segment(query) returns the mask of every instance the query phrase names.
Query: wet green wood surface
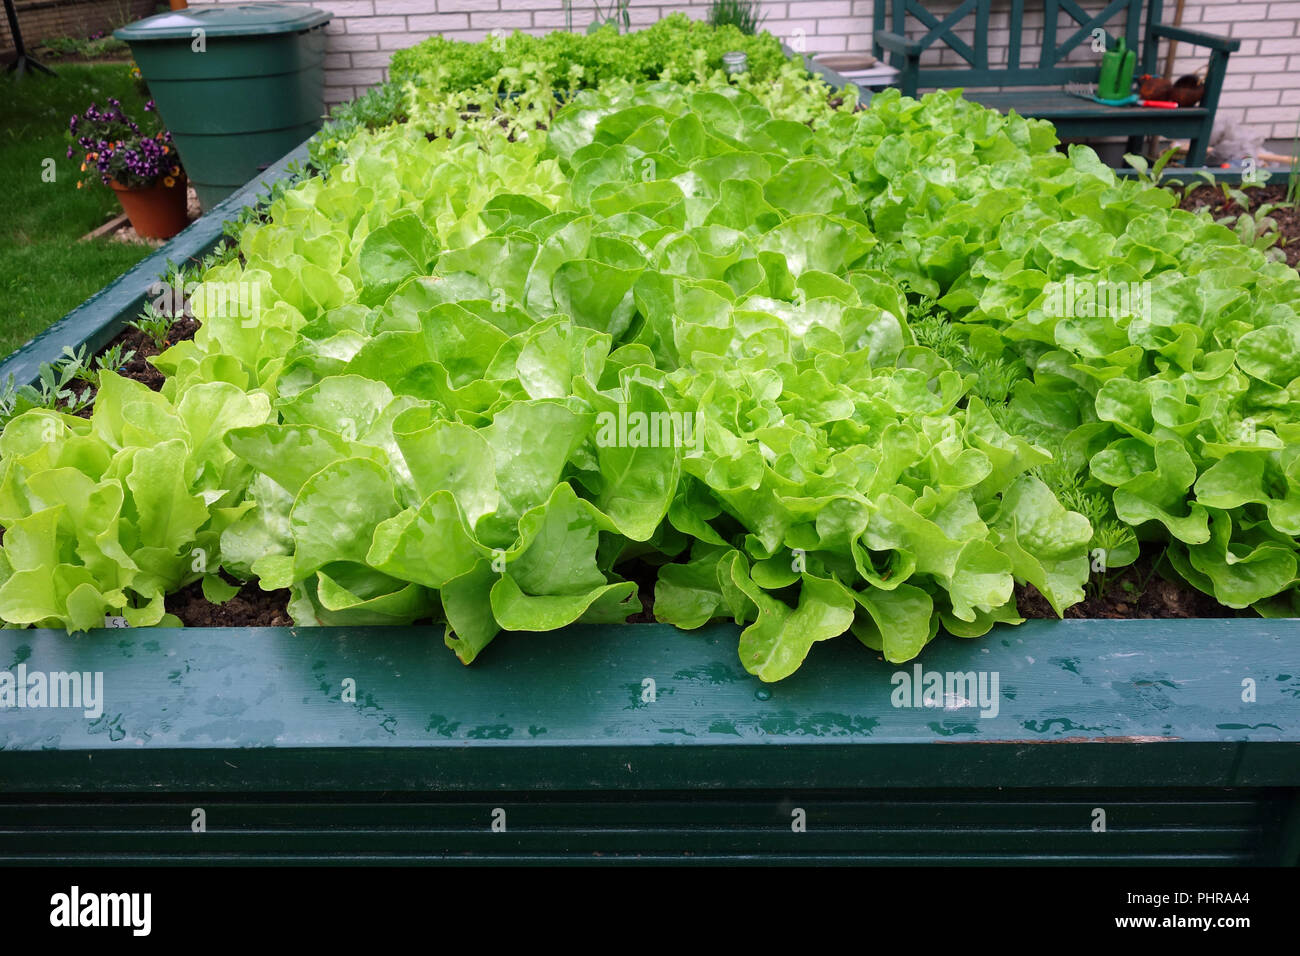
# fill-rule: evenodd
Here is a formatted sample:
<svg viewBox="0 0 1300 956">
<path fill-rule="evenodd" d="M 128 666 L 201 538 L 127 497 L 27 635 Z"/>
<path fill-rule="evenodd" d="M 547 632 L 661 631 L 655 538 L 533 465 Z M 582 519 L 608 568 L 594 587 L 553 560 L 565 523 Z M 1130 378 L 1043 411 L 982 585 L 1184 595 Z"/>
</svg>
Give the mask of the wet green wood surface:
<svg viewBox="0 0 1300 956">
<path fill-rule="evenodd" d="M 0 669 L 104 673 L 104 711 L 96 720 L 70 709 L 0 709 L 0 790 L 10 791 L 194 789 L 203 790 L 558 790 L 719 787 L 1300 786 L 1300 622 L 1239 619 L 1219 621 L 1031 622 L 974 642 L 941 638 L 918 662 L 923 672 L 979 672 L 999 679 L 996 717 L 959 698 L 936 707 L 894 707 L 894 674 L 915 675 L 914 664 L 891 666 L 847 637 L 816 646 L 804 668 L 787 681 L 766 686 L 744 672 L 736 656 L 736 628 L 722 625 L 691 634 L 663 625 L 576 627 L 553 633 L 502 635 L 473 667 L 464 667 L 442 644 L 440 628 L 103 630 L 77 637 L 47 630 L 0 633 Z M 343 700 L 346 680 L 355 681 L 356 702 Z M 1254 682 L 1255 701 L 1242 700 L 1246 680 Z"/>
</svg>

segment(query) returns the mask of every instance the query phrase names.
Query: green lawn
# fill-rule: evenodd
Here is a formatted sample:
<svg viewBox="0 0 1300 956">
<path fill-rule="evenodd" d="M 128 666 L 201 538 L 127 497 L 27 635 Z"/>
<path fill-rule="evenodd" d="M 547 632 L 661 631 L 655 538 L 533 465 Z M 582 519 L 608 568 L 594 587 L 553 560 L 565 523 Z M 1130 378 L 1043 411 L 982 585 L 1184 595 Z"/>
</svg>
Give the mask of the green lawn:
<svg viewBox="0 0 1300 956">
<path fill-rule="evenodd" d="M 142 114 L 143 101 L 130 75 L 128 63 L 54 64 L 58 77 L 30 74 L 16 82 L 11 75 L 0 75 L 0 168 L 7 174 L 3 192 L 3 227 L 0 231 L 0 357 L 10 353 L 153 250 L 146 246 L 99 240 L 81 243 L 76 240 L 121 210 L 112 191 L 98 184 L 77 189 L 78 162 L 66 158 L 68 118 L 94 101 L 102 105 L 108 97 L 118 97 L 131 115 Z M 56 181 L 47 183 L 42 176 L 44 159 L 55 159 Z"/>
</svg>

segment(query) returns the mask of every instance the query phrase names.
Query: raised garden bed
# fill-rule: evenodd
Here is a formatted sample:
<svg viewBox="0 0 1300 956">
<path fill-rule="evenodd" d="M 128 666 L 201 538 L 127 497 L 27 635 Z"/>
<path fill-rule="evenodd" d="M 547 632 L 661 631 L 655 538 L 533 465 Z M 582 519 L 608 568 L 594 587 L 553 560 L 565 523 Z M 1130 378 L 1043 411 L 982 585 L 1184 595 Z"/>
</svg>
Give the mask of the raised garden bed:
<svg viewBox="0 0 1300 956">
<path fill-rule="evenodd" d="M 361 135 L 340 152 L 396 202 L 449 200 L 437 217 L 372 217 L 354 263 L 329 236 L 360 189 L 345 166 L 277 200 L 212 282 L 263 266 L 268 298 L 311 314 L 269 330 L 216 319 L 158 360 L 175 373 L 160 393 L 101 376 L 125 411 L 94 426 L 118 445 L 143 441 L 142 422 L 166 430 L 181 388 L 210 386 L 226 414 L 263 388 L 278 397 L 274 421 L 231 424 L 234 442 L 268 479 L 249 494 L 268 515 L 289 488 L 288 538 L 214 484 L 203 490 L 226 531 L 181 544 L 220 557 L 164 589 L 142 579 L 124 613 L 157 627 L 3 632 L 9 672 L 103 674 L 100 705 L 76 710 L 17 705 L 2 715 L 0 856 L 19 861 L 319 860 L 675 860 L 1296 863 L 1300 743 L 1290 582 L 1268 589 L 1290 552 L 1262 522 L 1291 520 L 1207 484 L 1146 500 L 1153 482 L 1185 470 L 1171 445 L 1193 434 L 1180 410 L 1143 412 L 1144 382 L 1170 398 L 1161 360 L 1192 361 L 1164 341 L 1103 353 L 1074 337 L 1075 361 L 1106 383 L 1084 423 L 1065 366 L 1017 349 L 1034 296 L 971 285 L 966 242 L 990 245 L 981 279 L 1014 266 L 993 244 L 1043 234 L 1062 240 L 1021 254 L 1103 265 L 1110 248 L 1088 251 L 1101 226 L 1072 222 L 1096 200 L 1139 222 L 1127 239 L 1157 242 L 1142 224 L 1169 204 L 1137 184 L 1118 185 L 1085 154 L 1053 156 L 1044 127 L 974 113 L 953 96 L 929 100 L 923 120 L 888 93 L 866 115 L 761 90 L 736 107 L 716 91 L 611 85 L 579 94 L 570 112 L 527 129 L 529 97 L 463 123 L 482 137 L 446 139 L 439 125 Z M 480 521 L 483 543 L 448 539 L 405 560 L 399 515 L 363 515 L 394 478 L 357 451 L 377 426 L 362 409 L 331 439 L 301 397 L 324 381 L 351 373 L 327 411 L 383 387 L 421 402 L 404 365 L 419 341 L 362 363 L 369 343 L 402 333 L 405 307 L 459 328 L 445 343 L 501 338 L 488 362 L 460 352 L 426 411 L 456 407 L 463 432 L 508 419 L 498 392 L 531 409 L 604 402 L 609 389 L 664 411 L 693 395 L 689 374 L 716 365 L 711 395 L 769 375 L 801 376 L 782 410 L 810 427 L 794 437 L 768 417 L 761 440 L 789 483 L 800 465 L 834 474 L 812 440 L 826 422 L 881 421 L 851 449 L 896 448 L 900 467 L 865 457 L 847 473 L 893 475 L 868 504 L 893 516 L 838 556 L 835 529 L 856 519 L 827 499 L 828 523 L 788 521 L 775 547 L 719 455 L 709 468 L 674 457 L 690 480 L 675 511 L 642 486 L 630 505 L 603 482 L 605 445 L 573 451 L 531 504 L 512 481 L 564 423 L 522 434 L 471 475 L 498 470 L 497 501 L 514 501 L 510 541 Z M 137 314 L 162 260 L 197 259 L 262 183 L 254 183 L 0 368 L 26 382 L 67 343 L 104 347 Z M 549 265 L 588 263 L 542 286 L 494 269 L 573 223 L 588 206 L 656 246 L 652 216 L 701 225 L 707 199 L 720 219 L 654 268 L 636 296 L 599 298 L 633 269 L 637 246 L 613 232 Z M 302 520 L 333 461 L 296 476 L 283 471 L 320 450 L 260 457 L 255 442 L 309 413 L 322 443 L 337 442 L 369 483 L 331 500 L 329 536 Z M 1190 250 L 1163 268 L 1207 272 L 1199 242 L 1280 311 L 1288 278 L 1190 214 L 1164 224 Z M 607 362 L 592 335 L 624 336 L 623 357 L 569 394 L 544 362 L 584 335 L 575 363 Z M 739 246 L 797 219 L 816 228 L 767 247 L 756 272 L 731 271 L 720 236 Z M 669 194 L 683 157 L 713 148 L 696 203 L 677 220 Z M 1196 523 L 1231 513 L 1256 552 L 1201 549 Z M 711 328 L 730 329 L 750 322 L 766 352 L 709 357 Z M 982 205 L 988 174 L 1003 191 L 1041 176 L 1054 194 L 991 210 Z M 564 333 L 503 379 L 497 357 L 516 334 L 522 356 L 537 328 Z M 1086 425 L 1095 474 L 1051 471 L 1042 443 L 1068 457 Z M 809 126 L 768 112 L 811 110 L 845 141 L 801 151 Z M 1076 608 L 1101 616 L 1225 615 L 1224 620 L 1013 620 Z M 206 453 L 187 481 L 238 474 L 237 461 L 189 433 Z M 721 181 L 753 181 L 734 221 L 707 183 L 730 163 Z M 750 306 L 722 325 L 689 321 L 692 308 L 728 302 L 727 287 Z M 911 168 L 941 141 L 977 144 L 949 168 Z M 710 412 L 733 422 L 774 409 L 733 394 Z M 395 410 L 380 446 L 398 448 L 431 424 L 405 422 Z M 710 146 L 709 131 L 666 121 L 701 112 L 740 145 Z M 465 484 L 421 494 L 410 515 L 445 496 L 458 510 L 474 500 Z M 184 842 L 198 794 L 211 820 L 205 844 Z M 319 562 L 307 554 L 361 534 L 368 548 Z M 945 453 L 906 463 L 908 429 Z M 1159 464 L 1143 469 L 1143 428 L 1159 432 Z M 997 225 L 1032 208 L 1043 220 L 998 237 Z M 900 526 L 940 529 L 923 542 L 885 541 Z M 1273 376 L 1255 349 L 1233 375 Z M 935 558 L 957 535 L 969 537 L 946 572 Z M 971 503 L 934 512 L 927 486 Z M 621 375 L 632 367 L 653 378 L 658 400 Z M 624 463 L 619 474 L 655 475 L 654 456 Z M 1046 432 L 1003 432 L 1015 410 Z M 651 169 L 625 165 L 668 136 Z M 1253 425 L 1293 441 L 1285 423 L 1263 415 Z M 22 563 L 32 525 L 5 539 Z M 836 406 L 835 386 L 857 388 L 852 413 Z M 557 304 L 585 321 L 542 326 Z M 482 224 L 450 201 L 465 195 L 484 209 Z M 85 592 L 65 609 L 70 623 L 86 620 Z M 780 322 L 799 325 L 799 350 L 783 343 Z M 557 145 L 547 165 L 535 161 L 540 136 Z M 149 514 L 134 480 L 131 521 Z M 809 326 L 784 300 L 821 311 Z M 1257 438 L 1236 435 L 1233 452 L 1247 457 Z M 132 538 L 139 559 L 172 567 Z M 401 457 L 414 472 L 441 457 Z M 647 614 L 700 631 L 640 623 Z M 656 354 L 679 375 L 654 377 Z M 705 450 L 733 439 L 705 430 Z M 1235 617 L 1250 604 L 1275 617 Z M 864 345 L 844 346 L 853 321 Z"/>
</svg>

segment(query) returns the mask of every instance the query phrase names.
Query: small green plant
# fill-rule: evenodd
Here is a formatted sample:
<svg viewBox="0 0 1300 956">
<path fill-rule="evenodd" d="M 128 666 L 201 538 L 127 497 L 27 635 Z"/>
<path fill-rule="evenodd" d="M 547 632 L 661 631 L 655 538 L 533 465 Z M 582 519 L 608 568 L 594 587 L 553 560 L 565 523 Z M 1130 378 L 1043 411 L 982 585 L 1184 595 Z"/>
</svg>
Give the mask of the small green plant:
<svg viewBox="0 0 1300 956">
<path fill-rule="evenodd" d="M 1227 182 L 1221 182 L 1219 187 L 1223 196 L 1225 205 L 1231 203 L 1235 203 L 1244 209 L 1248 209 L 1250 203 L 1249 199 L 1243 191 L 1234 188 Z"/>
<path fill-rule="evenodd" d="M 1088 520 L 1093 532 L 1087 550 L 1090 572 L 1085 591 L 1089 598 L 1097 598 L 1105 594 L 1116 572 L 1131 565 L 1138 557 L 1138 545 L 1133 531 L 1117 519 L 1111 501 L 1096 481 L 1090 479 L 1085 471 L 1059 458 L 1035 467 L 1033 474 L 1051 489 L 1065 508 L 1083 515 Z M 1030 423 L 1020 419 L 1016 424 L 1023 427 Z"/>
<path fill-rule="evenodd" d="M 1149 164 L 1145 157 L 1134 154 L 1124 154 L 1124 160 L 1137 171 L 1139 180 L 1151 186 L 1158 186 L 1166 166 L 1176 153 L 1176 149 L 1171 147 L 1160 156 L 1153 164 Z"/>
<path fill-rule="evenodd" d="M 1248 214 L 1242 214 L 1234 230 L 1246 245 L 1265 253 L 1273 253 L 1281 237 L 1277 222 L 1270 216 L 1252 216 Z M 1278 249 L 1278 255 L 1269 257 L 1280 261 L 1283 257 Z"/>
<path fill-rule="evenodd" d="M 975 395 L 993 406 L 1004 405 L 1008 400 L 1016 384 L 1027 377 L 1027 369 L 1022 361 L 1009 362 L 999 358 L 977 364 L 976 380 L 972 390 Z"/>
<path fill-rule="evenodd" d="M 88 38 L 65 36 L 44 39 L 41 44 L 44 48 L 61 57 L 72 56 L 81 56 L 91 59 L 120 53 L 128 49 L 127 44 L 113 36 L 100 33 Z"/>
<path fill-rule="evenodd" d="M 71 388 L 72 383 L 79 380 L 78 372 L 84 367 L 75 354 L 71 358 L 59 362 L 41 364 L 36 383 L 17 389 L 19 411 L 34 408 L 59 409 L 74 414 L 89 404 L 92 397 L 88 389 L 80 393 Z"/>
<path fill-rule="evenodd" d="M 930 297 L 922 296 L 917 302 L 908 304 L 908 323 L 918 344 L 930 348 L 951 364 L 960 358 L 963 343 L 956 330 L 944 315 L 939 314 L 937 305 Z"/>
<path fill-rule="evenodd" d="M 305 167 L 296 161 L 286 165 L 284 177 L 266 186 L 264 192 L 243 208 L 235 218 L 227 221 L 223 227 L 223 235 L 234 242 L 249 224 L 265 221 L 268 208 L 275 200 L 283 196 L 312 174 L 313 170 L 325 170 L 329 164 L 325 157 L 330 155 L 326 149 L 320 155 L 324 163 L 317 160 L 314 153 L 309 159 L 309 165 Z M 237 255 L 239 250 L 233 243 L 221 252 L 225 261 Z M 201 264 L 195 277 L 203 272 L 206 266 Z"/>
<path fill-rule="evenodd" d="M 140 317 L 126 324 L 145 334 L 156 348 L 160 350 L 165 346 L 173 319 L 159 310 L 153 302 L 146 302 Z"/>
<path fill-rule="evenodd" d="M 707 21 L 714 27 L 728 25 L 734 26 L 744 34 L 756 35 L 765 17 L 760 11 L 758 3 L 753 0 L 711 0 Z"/>
<path fill-rule="evenodd" d="M 239 252 L 237 244 L 228 241 L 229 236 L 224 236 L 211 251 L 200 259 L 197 271 L 198 275 L 206 274 L 209 269 L 230 262 L 238 256 Z"/>
<path fill-rule="evenodd" d="M 0 392 L 0 430 L 16 415 L 16 407 L 19 401 L 13 375 L 10 374 Z"/>
<path fill-rule="evenodd" d="M 94 384 L 96 376 L 92 364 L 87 357 L 87 346 L 83 343 L 76 351 L 65 345 L 62 350 L 64 357 L 62 363 L 71 371 L 73 380 Z"/>
<path fill-rule="evenodd" d="M 119 371 L 132 360 L 135 354 L 134 350 L 124 350 L 123 343 L 117 343 L 108 348 L 99 357 L 92 359 L 87 356 L 87 347 L 85 343 L 75 350 L 67 346 L 62 349 L 64 358 L 60 360 L 60 370 L 70 374 L 70 381 L 78 381 L 97 386 L 100 372 L 105 369 L 115 372 Z"/>
<path fill-rule="evenodd" d="M 956 370 L 973 373 L 972 393 L 988 403 L 995 418 L 1006 414 L 1005 404 L 1017 382 L 1027 377 L 1027 369 L 1022 361 L 1005 361 L 999 358 L 977 363 L 971 362 L 962 334 L 932 298 L 923 295 L 915 302 L 908 301 L 908 324 L 918 344 L 931 349 Z"/>
<path fill-rule="evenodd" d="M 1249 211 L 1248 200 L 1241 204 L 1246 210 L 1236 215 L 1223 216 L 1216 219 L 1217 223 L 1231 228 L 1245 245 L 1262 252 L 1271 252 L 1281 237 L 1277 221 L 1268 214 L 1275 207 L 1270 204 L 1263 205 L 1253 212 Z"/>
<path fill-rule="evenodd" d="M 309 150 L 312 165 L 324 172 L 343 159 L 343 145 L 361 129 L 379 129 L 395 123 L 405 122 L 407 118 L 406 94 L 401 83 L 384 83 L 371 89 L 356 99 L 334 107 L 322 130 L 312 139 Z"/>
<path fill-rule="evenodd" d="M 116 343 L 104 351 L 95 361 L 95 369 L 94 378 L 97 383 L 100 371 L 108 370 L 116 373 L 121 371 L 125 366 L 131 362 L 135 355 L 135 350 L 125 349 L 122 343 Z"/>
</svg>

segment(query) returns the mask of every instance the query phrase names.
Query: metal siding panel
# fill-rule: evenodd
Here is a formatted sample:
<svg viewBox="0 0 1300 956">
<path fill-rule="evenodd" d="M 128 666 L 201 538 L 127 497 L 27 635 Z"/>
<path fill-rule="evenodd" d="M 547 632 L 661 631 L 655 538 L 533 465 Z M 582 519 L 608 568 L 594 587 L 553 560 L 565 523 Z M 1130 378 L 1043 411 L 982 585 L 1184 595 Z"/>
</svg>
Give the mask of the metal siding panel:
<svg viewBox="0 0 1300 956">
<path fill-rule="evenodd" d="M 1198 790 L 1179 793 L 1094 790 L 1085 800 L 1067 790 L 895 794 L 828 792 L 555 794 L 515 793 L 485 795 L 391 794 L 362 800 L 349 793 L 300 798 L 138 794 L 110 800 L 47 797 L 31 804 L 0 800 L 0 861 L 16 863 L 63 861 L 83 863 L 284 862 L 786 862 L 922 864 L 1048 863 L 1053 864 L 1261 864 L 1273 862 L 1285 809 L 1295 792 Z M 203 806 L 208 829 L 200 835 L 189 831 L 190 810 Z M 1092 806 L 1107 808 L 1107 832 L 1091 832 Z M 505 808 L 506 831 L 492 832 L 490 824 L 493 807 Z M 806 832 L 794 832 L 790 825 L 794 806 L 806 810 Z"/>
</svg>

